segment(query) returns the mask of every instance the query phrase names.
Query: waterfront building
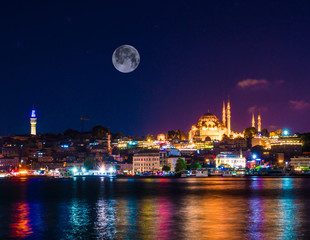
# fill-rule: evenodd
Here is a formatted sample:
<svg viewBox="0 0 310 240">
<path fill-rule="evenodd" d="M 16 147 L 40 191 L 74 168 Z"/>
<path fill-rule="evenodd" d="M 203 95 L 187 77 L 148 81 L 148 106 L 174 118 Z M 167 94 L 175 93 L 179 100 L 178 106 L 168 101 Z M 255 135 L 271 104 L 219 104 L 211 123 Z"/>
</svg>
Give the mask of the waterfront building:
<svg viewBox="0 0 310 240">
<path fill-rule="evenodd" d="M 150 172 L 159 171 L 160 169 L 160 154 L 158 153 L 135 153 L 133 157 L 133 171 L 136 172 Z"/>
<path fill-rule="evenodd" d="M 168 148 L 160 151 L 160 159 L 161 167 L 165 166 L 169 166 L 170 167 L 170 171 L 175 171 L 175 168 L 177 160 L 180 158 L 184 160 L 186 159 L 183 157 L 181 157 L 181 153 L 178 149 L 174 148 Z"/>
<path fill-rule="evenodd" d="M 239 151 L 241 149 L 247 149 L 247 143 L 246 139 L 242 138 L 236 138 L 234 139 L 224 139 L 220 142 L 217 144 L 214 145 L 222 151 Z"/>
<path fill-rule="evenodd" d="M 3 146 L 2 149 L 2 155 L 5 157 L 19 157 L 20 155 L 20 148 L 16 146 Z"/>
<path fill-rule="evenodd" d="M 258 135 L 254 137 L 251 140 L 251 146 L 253 147 L 258 145 L 262 146 L 266 149 L 271 149 L 271 143 L 272 139 L 267 137 L 263 137 Z"/>
<path fill-rule="evenodd" d="M 302 142 L 300 138 L 296 136 L 284 136 L 277 138 L 273 139 L 272 138 L 270 143 L 271 147 L 270 153 L 276 154 L 280 153 L 284 153 L 284 160 L 286 161 L 295 156 L 300 155 L 301 155 L 302 151 Z"/>
<path fill-rule="evenodd" d="M 31 135 L 36 135 L 36 129 L 37 119 L 35 110 L 33 109 L 31 112 L 30 122 L 31 128 Z"/>
<path fill-rule="evenodd" d="M 222 122 L 219 121 L 217 117 L 213 114 L 208 112 L 201 116 L 197 124 L 194 124 L 189 132 L 189 140 L 191 141 L 195 141 L 222 140 L 223 136 L 226 135 L 229 137 L 235 138 L 242 135 L 241 133 L 237 133 L 232 131 L 231 128 L 231 111 L 230 102 L 228 99 L 227 106 L 225 109 L 225 103 L 223 103 L 222 118 Z"/>
<path fill-rule="evenodd" d="M 37 157 L 38 161 L 39 162 L 53 162 L 54 160 L 52 156 L 43 156 L 38 154 L 38 159 Z"/>
<path fill-rule="evenodd" d="M 19 158 L 17 157 L 3 157 L 5 158 L 0 158 L 0 170 L 3 170 L 8 171 L 13 169 L 17 169 L 19 166 Z"/>
<path fill-rule="evenodd" d="M 222 152 L 216 156 L 215 161 L 217 167 L 221 166 L 222 165 L 228 165 L 232 168 L 245 168 L 246 166 L 246 158 L 242 156 L 242 151 L 240 155 L 234 155 L 230 152 Z"/>
<path fill-rule="evenodd" d="M 310 155 L 304 155 L 302 156 L 296 156 L 290 159 L 291 161 L 290 160 L 290 165 L 294 167 L 294 169 L 309 168 L 310 168 Z"/>
</svg>

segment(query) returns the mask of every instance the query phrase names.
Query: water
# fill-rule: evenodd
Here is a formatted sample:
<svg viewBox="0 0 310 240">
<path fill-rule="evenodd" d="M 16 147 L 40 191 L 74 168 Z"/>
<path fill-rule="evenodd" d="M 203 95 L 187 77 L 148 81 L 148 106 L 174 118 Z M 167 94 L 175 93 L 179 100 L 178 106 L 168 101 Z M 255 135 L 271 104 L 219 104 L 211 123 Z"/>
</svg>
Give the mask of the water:
<svg viewBox="0 0 310 240">
<path fill-rule="evenodd" d="M 195 178 L 179 179 L 90 179 L 4 179 L 0 180 L 0 239 L 174 239 L 310 239 L 310 178 L 215 178 L 211 177 L 202 179 Z"/>
</svg>

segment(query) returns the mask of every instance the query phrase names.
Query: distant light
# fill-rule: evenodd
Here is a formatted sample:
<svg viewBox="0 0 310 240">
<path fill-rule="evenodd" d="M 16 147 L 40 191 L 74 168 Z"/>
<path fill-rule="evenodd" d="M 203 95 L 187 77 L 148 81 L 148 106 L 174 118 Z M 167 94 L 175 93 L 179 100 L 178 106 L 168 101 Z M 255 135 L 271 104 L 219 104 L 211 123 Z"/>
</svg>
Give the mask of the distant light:
<svg viewBox="0 0 310 240">
<path fill-rule="evenodd" d="M 72 169 L 73 173 L 75 173 L 79 170 L 75 167 Z"/>
<path fill-rule="evenodd" d="M 289 132 L 286 128 L 283 132 L 284 137 L 285 136 L 288 136 L 289 134 Z"/>
<path fill-rule="evenodd" d="M 257 157 L 256 153 L 255 155 L 254 153 L 252 156 L 252 159 L 256 159 Z"/>
<path fill-rule="evenodd" d="M 82 168 L 82 169 L 83 174 L 86 170 L 85 168 Z"/>
<path fill-rule="evenodd" d="M 113 173 L 114 172 L 114 168 L 112 167 L 110 167 L 109 170 L 110 173 Z"/>
<path fill-rule="evenodd" d="M 103 167 L 102 166 L 99 170 L 99 172 L 105 172 L 105 168 Z"/>
</svg>

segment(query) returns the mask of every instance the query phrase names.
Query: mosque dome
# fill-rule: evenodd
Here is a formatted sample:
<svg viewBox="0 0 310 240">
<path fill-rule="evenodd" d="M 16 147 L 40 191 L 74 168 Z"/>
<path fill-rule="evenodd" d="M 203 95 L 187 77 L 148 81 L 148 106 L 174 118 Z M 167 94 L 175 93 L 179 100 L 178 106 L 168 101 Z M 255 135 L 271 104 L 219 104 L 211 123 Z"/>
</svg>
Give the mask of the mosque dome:
<svg viewBox="0 0 310 240">
<path fill-rule="evenodd" d="M 211 113 L 210 114 L 209 112 L 204 114 L 200 117 L 199 122 L 219 122 L 219 121 L 215 115 Z"/>
</svg>

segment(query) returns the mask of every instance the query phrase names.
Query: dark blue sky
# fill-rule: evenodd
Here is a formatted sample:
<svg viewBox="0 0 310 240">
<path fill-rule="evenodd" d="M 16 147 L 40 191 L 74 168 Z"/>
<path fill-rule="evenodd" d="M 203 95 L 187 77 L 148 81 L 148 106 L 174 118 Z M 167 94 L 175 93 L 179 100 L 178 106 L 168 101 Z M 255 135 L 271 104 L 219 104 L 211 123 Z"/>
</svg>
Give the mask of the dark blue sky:
<svg viewBox="0 0 310 240">
<path fill-rule="evenodd" d="M 232 108 L 232 129 L 239 131 L 250 125 L 252 110 L 261 110 L 263 128 L 273 129 L 286 127 L 295 131 L 309 131 L 310 103 L 309 87 L 310 71 L 310 4 L 304 1 L 126 1 L 68 2 L 42 1 L 38 3 L 8 1 L 0 4 L 0 58 L 1 100 L 0 135 L 19 133 L 26 133 L 30 131 L 29 118 L 32 105 L 36 107 L 38 118 L 38 133 L 52 132 L 57 133 L 69 128 L 80 129 L 80 117 L 84 116 L 91 120 L 85 124 L 87 130 L 96 125 L 108 126 L 111 130 L 136 135 L 155 134 L 178 128 L 187 132 L 201 115 L 209 110 L 221 119 L 222 101 L 230 96 Z M 116 47 L 125 44 L 133 45 L 139 52 L 141 57 L 140 65 L 134 72 L 127 74 L 120 73 L 112 65 L 111 56 Z"/>
</svg>

